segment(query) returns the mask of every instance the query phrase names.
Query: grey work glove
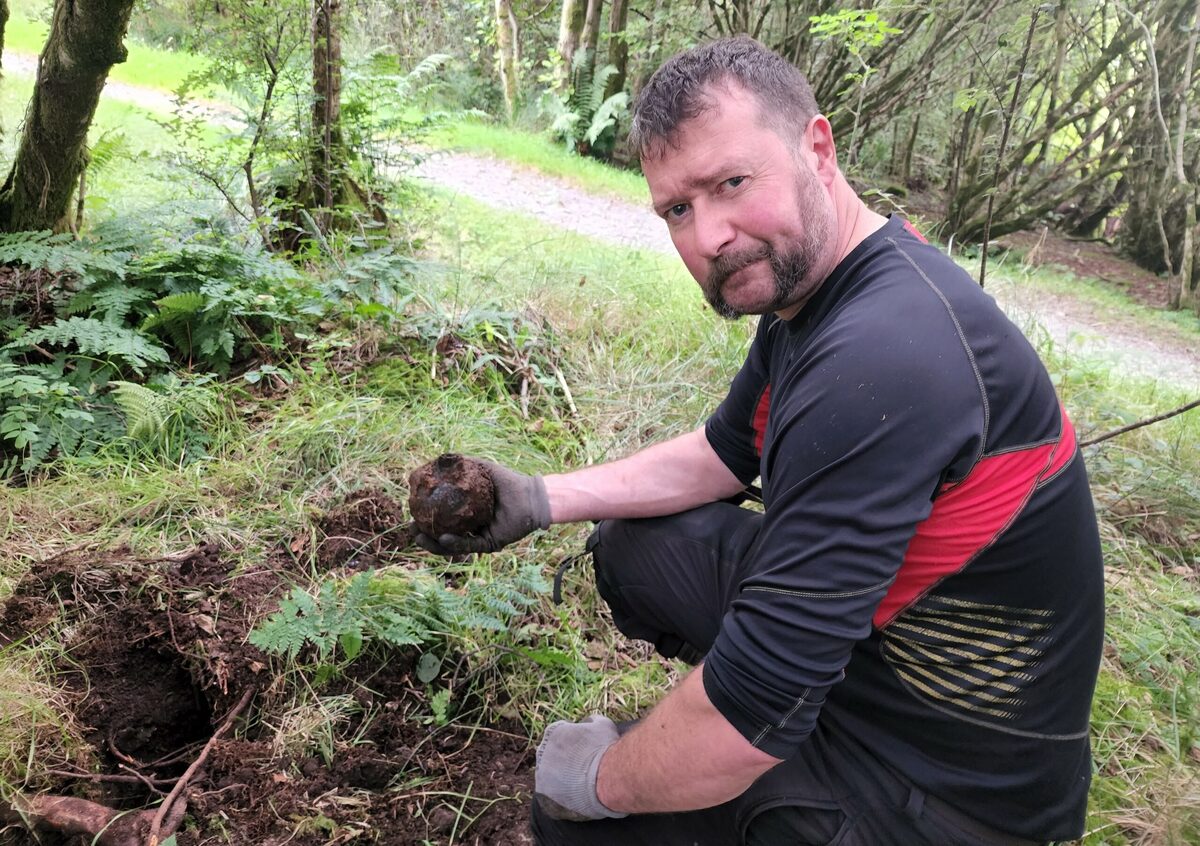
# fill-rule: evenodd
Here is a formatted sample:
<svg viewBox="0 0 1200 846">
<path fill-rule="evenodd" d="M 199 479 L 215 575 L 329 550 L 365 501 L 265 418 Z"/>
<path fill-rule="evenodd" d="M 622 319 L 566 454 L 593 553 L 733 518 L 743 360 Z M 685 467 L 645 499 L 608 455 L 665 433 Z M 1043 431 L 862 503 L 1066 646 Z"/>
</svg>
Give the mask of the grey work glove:
<svg viewBox="0 0 1200 846">
<path fill-rule="evenodd" d="M 436 554 L 447 556 L 484 552 L 495 552 L 537 530 L 549 528 L 551 521 L 549 500 L 542 477 L 520 474 L 494 462 L 479 460 L 486 468 L 494 487 L 495 506 L 492 520 L 475 535 L 460 535 L 444 534 L 436 538 L 420 533 L 414 541 L 421 547 Z"/>
<path fill-rule="evenodd" d="M 579 723 L 563 721 L 554 722 L 548 727 L 536 752 L 535 798 L 543 812 L 552 818 L 578 822 L 608 818 L 622 818 L 628 814 L 613 812 L 598 800 L 596 784 L 601 759 L 609 747 L 620 738 L 616 724 L 604 716 L 594 714 Z"/>
</svg>

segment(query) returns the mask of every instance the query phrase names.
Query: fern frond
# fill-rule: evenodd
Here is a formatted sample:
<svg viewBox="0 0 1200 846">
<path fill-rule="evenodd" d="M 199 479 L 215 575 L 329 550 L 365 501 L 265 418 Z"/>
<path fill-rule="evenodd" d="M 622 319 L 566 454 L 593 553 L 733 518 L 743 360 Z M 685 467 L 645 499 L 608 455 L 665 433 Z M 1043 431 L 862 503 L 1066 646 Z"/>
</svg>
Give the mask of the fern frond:
<svg viewBox="0 0 1200 846">
<path fill-rule="evenodd" d="M 113 396 L 126 421 L 126 430 L 129 437 L 139 440 L 151 440 L 161 435 L 167 425 L 167 402 L 165 397 L 142 385 L 124 381 L 112 381 Z"/>
<path fill-rule="evenodd" d="M 85 288 L 69 300 L 64 310 L 69 315 L 73 315 L 89 313 L 93 315 L 99 314 L 104 322 L 114 324 L 122 323 L 134 310 L 148 302 L 154 296 L 151 292 L 122 284 Z"/>
<path fill-rule="evenodd" d="M 441 53 L 434 53 L 422 59 L 405 77 L 406 81 L 413 86 L 423 82 L 436 74 L 454 58 L 451 54 Z"/>
<path fill-rule="evenodd" d="M 124 132 L 118 129 L 109 129 L 102 134 L 88 150 L 88 168 L 90 173 L 98 173 L 107 169 L 112 162 L 119 158 L 128 157 L 130 149 L 129 139 Z"/>
<path fill-rule="evenodd" d="M 87 284 L 109 275 L 119 278 L 123 277 L 125 270 L 123 261 L 86 242 L 76 241 L 69 233 L 55 234 L 45 231 L 0 234 L 0 264 L 14 264 L 37 270 L 44 270 L 54 273 L 71 273 Z"/>
<path fill-rule="evenodd" d="M 167 364 L 170 358 L 163 348 L 152 343 L 143 335 L 135 330 L 106 323 L 96 319 L 75 316 L 67 319 L 58 319 L 55 323 L 43 326 L 26 333 L 5 348 L 27 348 L 37 345 L 64 347 L 75 346 L 82 354 L 122 360 L 136 373 L 141 374 L 150 363 Z"/>
<path fill-rule="evenodd" d="M 166 296 L 154 301 L 159 309 L 159 315 L 150 319 L 160 321 L 185 320 L 193 317 L 202 312 L 207 304 L 207 298 L 202 294 L 196 291 L 187 291 Z"/>
<path fill-rule="evenodd" d="M 589 144 L 595 144 L 601 134 L 616 123 L 618 119 L 626 114 L 628 110 L 629 95 L 624 92 L 618 92 L 606 100 L 595 113 L 585 137 Z"/>
<path fill-rule="evenodd" d="M 609 64 L 595 70 L 592 75 L 588 86 L 586 103 L 589 116 L 594 115 L 601 107 L 605 100 L 604 95 L 609 79 L 618 72 L 614 65 Z"/>
</svg>

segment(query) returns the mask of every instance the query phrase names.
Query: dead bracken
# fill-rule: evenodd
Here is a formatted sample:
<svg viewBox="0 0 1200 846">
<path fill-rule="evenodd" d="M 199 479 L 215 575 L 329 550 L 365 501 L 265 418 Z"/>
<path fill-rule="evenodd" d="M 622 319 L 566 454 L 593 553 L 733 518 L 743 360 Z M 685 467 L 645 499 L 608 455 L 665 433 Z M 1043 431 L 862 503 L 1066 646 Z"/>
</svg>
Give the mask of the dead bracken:
<svg viewBox="0 0 1200 846">
<path fill-rule="evenodd" d="M 421 532 L 435 538 L 445 534 L 460 535 L 475 534 L 492 519 L 495 502 L 494 487 L 486 466 L 479 462 L 456 454 L 445 454 L 413 471 L 409 477 L 409 508 L 413 521 Z"/>
</svg>

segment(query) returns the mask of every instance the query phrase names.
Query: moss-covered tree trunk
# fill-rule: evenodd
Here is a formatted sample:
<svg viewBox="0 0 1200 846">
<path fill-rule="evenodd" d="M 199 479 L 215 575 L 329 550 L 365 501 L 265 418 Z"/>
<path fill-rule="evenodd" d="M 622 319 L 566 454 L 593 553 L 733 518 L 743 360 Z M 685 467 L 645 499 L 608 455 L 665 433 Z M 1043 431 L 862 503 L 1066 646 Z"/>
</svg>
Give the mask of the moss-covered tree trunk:
<svg viewBox="0 0 1200 846">
<path fill-rule="evenodd" d="M 516 48 L 517 36 L 514 25 L 514 19 L 511 0 L 495 0 L 495 17 L 497 52 L 497 61 L 505 105 L 506 115 L 509 121 L 513 119 L 517 105 L 518 93 L 518 65 Z"/>
<path fill-rule="evenodd" d="M 123 43 L 134 0 L 56 0 L 49 34 L 38 63 L 37 77 L 17 155 L 0 193 L 0 231 L 68 229 L 68 210 L 85 162 L 87 135 L 110 67 L 127 59 Z"/>
<path fill-rule="evenodd" d="M 579 49 L 587 51 L 592 68 L 597 66 L 597 52 L 604 0 L 588 0 L 586 7 L 585 19 Z"/>
<path fill-rule="evenodd" d="M 340 0 L 314 0 L 312 28 L 313 70 L 313 124 L 314 142 L 311 166 L 312 174 L 311 192 L 319 226 L 323 233 L 330 230 L 335 208 L 344 202 L 346 177 L 344 148 L 340 119 L 341 81 Z"/>
<path fill-rule="evenodd" d="M 627 76 L 628 54 L 628 43 L 625 33 L 628 11 L 628 0 L 612 0 L 609 25 L 608 62 L 616 68 L 616 72 L 610 77 L 605 90 L 605 100 L 624 89 Z"/>
<path fill-rule="evenodd" d="M 584 11 L 587 4 L 582 0 L 563 0 L 562 5 L 557 49 L 562 61 L 561 65 L 556 67 L 553 88 L 561 94 L 565 94 L 569 87 L 572 65 L 584 23 Z"/>
<path fill-rule="evenodd" d="M 0 0 L 0 58 L 2 58 L 4 42 L 4 36 L 9 15 L 9 9 L 7 0 Z"/>
</svg>

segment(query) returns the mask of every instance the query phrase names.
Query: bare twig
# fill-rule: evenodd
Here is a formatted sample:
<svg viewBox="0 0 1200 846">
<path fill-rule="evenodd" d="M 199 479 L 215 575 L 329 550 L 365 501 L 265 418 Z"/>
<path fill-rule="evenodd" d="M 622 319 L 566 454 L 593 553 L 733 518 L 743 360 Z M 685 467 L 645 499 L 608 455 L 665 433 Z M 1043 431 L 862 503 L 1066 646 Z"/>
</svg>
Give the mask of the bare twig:
<svg viewBox="0 0 1200 846">
<path fill-rule="evenodd" d="M 1185 405 L 1165 413 L 1124 426 L 1099 436 L 1080 443 L 1080 447 L 1091 446 L 1128 432 L 1177 416 L 1200 406 L 1200 398 Z"/>
<path fill-rule="evenodd" d="M 161 827 L 183 790 L 203 765 L 216 742 L 229 730 L 237 718 L 250 702 L 258 689 L 251 687 L 245 691 L 238 703 L 229 713 L 221 725 L 206 744 L 197 758 L 176 783 L 174 787 L 160 806 L 152 822 L 147 842 L 149 846 L 159 846 L 159 835 Z M 168 828 L 168 834 L 172 830 Z"/>
</svg>

